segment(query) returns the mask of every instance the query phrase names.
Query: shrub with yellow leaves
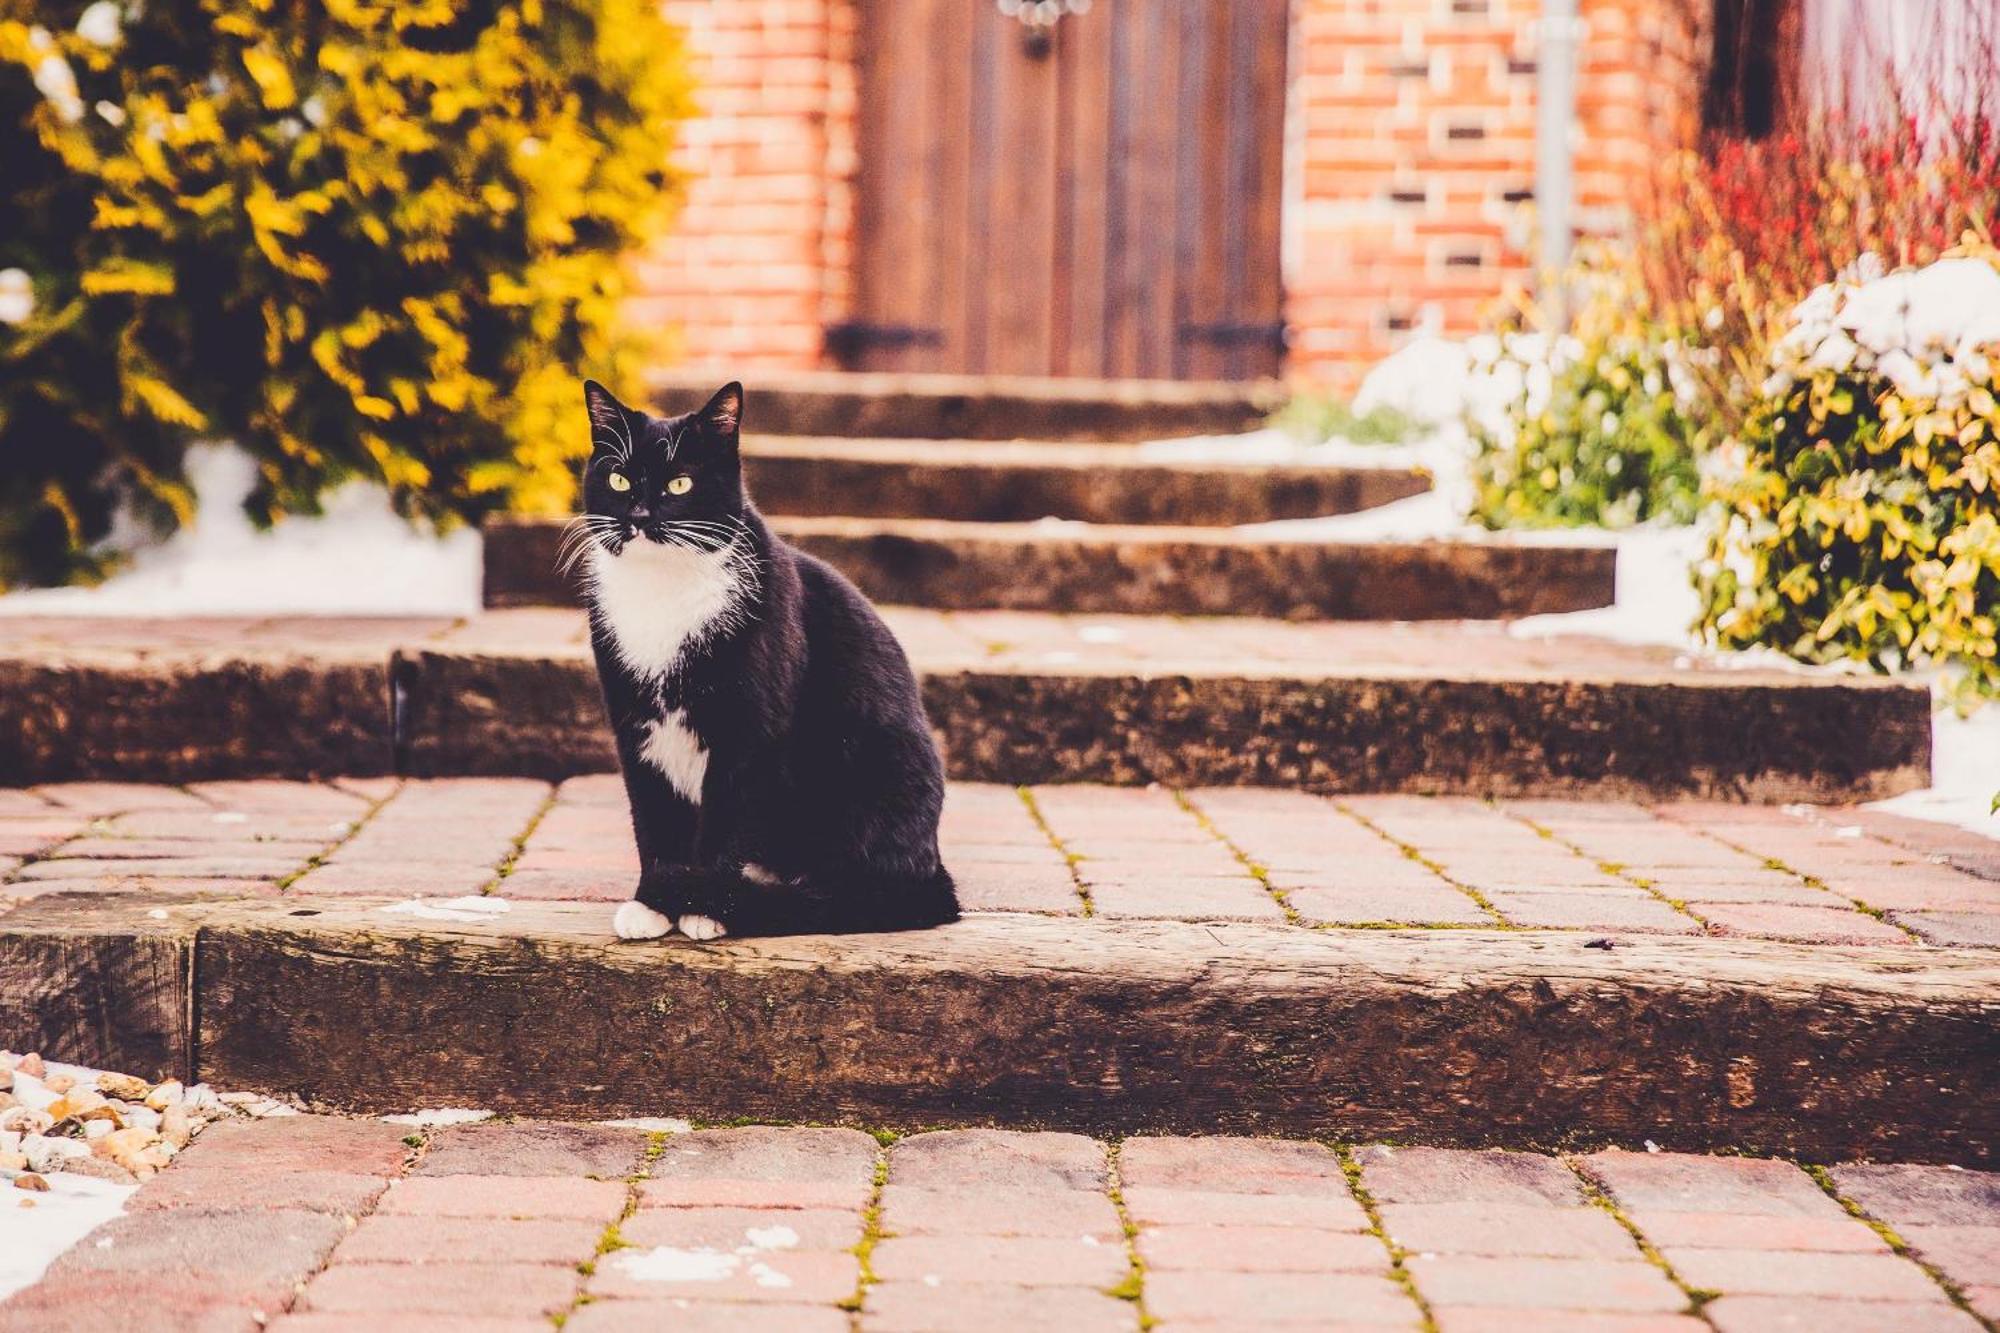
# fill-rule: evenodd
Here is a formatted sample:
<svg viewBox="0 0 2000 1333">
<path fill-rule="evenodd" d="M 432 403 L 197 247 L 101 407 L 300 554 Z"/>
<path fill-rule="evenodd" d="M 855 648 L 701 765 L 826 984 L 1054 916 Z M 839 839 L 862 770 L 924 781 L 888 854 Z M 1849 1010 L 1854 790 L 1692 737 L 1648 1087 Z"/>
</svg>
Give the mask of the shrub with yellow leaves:
<svg viewBox="0 0 2000 1333">
<path fill-rule="evenodd" d="M 1770 375 L 1724 455 L 1731 468 L 1715 486 L 1725 514 L 1698 575 L 1706 630 L 1725 647 L 1767 645 L 1806 661 L 1860 660 L 1884 671 L 1931 664 L 1946 666 L 1959 700 L 2000 694 L 1995 622 L 2000 622 L 2000 412 L 1995 375 L 2000 365 L 2000 251 L 1971 241 L 1956 254 L 1920 269 L 1868 275 L 1822 287 L 1796 309 L 1790 330 L 1772 346 Z"/>
<path fill-rule="evenodd" d="M 577 404 L 579 369 L 610 380 L 633 376 L 651 349 L 621 323 L 625 253 L 657 232 L 674 197 L 667 162 L 675 125 L 690 109 L 682 45 L 651 0 L 163 0 L 0 0 L 0 151 L 9 177 L 0 208 L 0 586 L 98 576 L 109 564 L 113 526 L 169 529 L 191 510 L 180 459 L 192 439 L 231 438 L 259 461 L 252 517 L 314 511 L 327 487 L 357 476 L 382 481 L 407 516 L 446 523 L 502 508 L 553 510 L 570 501 L 573 461 L 588 449 Z"/>
</svg>

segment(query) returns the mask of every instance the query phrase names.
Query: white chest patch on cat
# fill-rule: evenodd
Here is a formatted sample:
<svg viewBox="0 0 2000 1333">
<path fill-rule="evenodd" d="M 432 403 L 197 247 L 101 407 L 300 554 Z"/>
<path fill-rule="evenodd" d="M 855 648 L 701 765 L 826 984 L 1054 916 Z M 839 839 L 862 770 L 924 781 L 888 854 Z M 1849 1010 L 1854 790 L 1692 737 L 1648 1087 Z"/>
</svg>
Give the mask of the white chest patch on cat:
<svg viewBox="0 0 2000 1333">
<path fill-rule="evenodd" d="M 700 805 L 709 753 L 698 737 L 686 724 L 684 714 L 677 710 L 648 725 L 647 735 L 640 748 L 641 758 L 664 775 L 672 787 L 687 801 Z"/>
<path fill-rule="evenodd" d="M 612 637 L 620 662 L 637 677 L 654 680 L 664 679 L 689 647 L 730 626 L 741 614 L 748 580 L 754 579 L 754 566 L 748 565 L 746 547 L 734 544 L 719 551 L 695 551 L 634 539 L 615 556 L 600 546 L 593 552 L 589 573 L 593 599 Z"/>
</svg>

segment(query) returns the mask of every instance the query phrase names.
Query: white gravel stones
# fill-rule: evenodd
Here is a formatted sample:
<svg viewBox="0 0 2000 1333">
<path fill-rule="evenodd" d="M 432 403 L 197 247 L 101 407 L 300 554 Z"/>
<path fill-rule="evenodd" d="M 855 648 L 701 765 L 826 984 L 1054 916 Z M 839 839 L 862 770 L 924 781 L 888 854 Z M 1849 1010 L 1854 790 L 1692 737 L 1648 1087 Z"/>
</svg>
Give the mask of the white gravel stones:
<svg viewBox="0 0 2000 1333">
<path fill-rule="evenodd" d="M 203 1084 L 190 1089 L 173 1079 L 155 1085 L 132 1075 L 47 1062 L 39 1055 L 0 1051 L 0 1185 L 36 1192 L 35 1180 L 52 1173 L 86 1175 L 118 1185 L 131 1185 L 148 1178 L 167 1165 L 207 1122 L 234 1112 Z"/>
</svg>

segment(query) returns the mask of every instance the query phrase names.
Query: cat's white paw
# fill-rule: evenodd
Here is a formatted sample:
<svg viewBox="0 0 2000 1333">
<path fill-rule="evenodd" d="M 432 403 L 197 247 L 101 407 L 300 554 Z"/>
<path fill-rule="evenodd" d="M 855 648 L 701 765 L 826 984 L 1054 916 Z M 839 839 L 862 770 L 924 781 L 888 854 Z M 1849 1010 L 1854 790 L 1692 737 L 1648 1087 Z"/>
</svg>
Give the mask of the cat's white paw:
<svg viewBox="0 0 2000 1333">
<path fill-rule="evenodd" d="M 622 903 L 614 915 L 614 931 L 619 938 L 628 940 L 655 939 L 669 934 L 674 928 L 674 922 L 668 917 L 635 900 Z"/>
<path fill-rule="evenodd" d="M 676 924 L 682 934 L 693 940 L 704 941 L 720 938 L 726 934 L 726 928 L 721 922 L 706 916 L 690 914 L 681 916 Z"/>
</svg>

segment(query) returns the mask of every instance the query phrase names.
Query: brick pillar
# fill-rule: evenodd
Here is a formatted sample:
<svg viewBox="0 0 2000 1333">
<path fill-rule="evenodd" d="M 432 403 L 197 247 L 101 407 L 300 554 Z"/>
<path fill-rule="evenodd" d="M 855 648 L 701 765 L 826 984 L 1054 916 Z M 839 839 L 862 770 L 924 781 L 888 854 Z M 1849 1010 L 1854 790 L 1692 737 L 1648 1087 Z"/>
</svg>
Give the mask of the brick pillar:
<svg viewBox="0 0 2000 1333">
<path fill-rule="evenodd" d="M 688 362 L 740 369 L 813 367 L 821 363 L 823 326 L 844 308 L 851 264 L 854 89 L 852 0 L 663 0 L 663 13 L 687 32 L 693 57 L 698 113 L 684 126 L 677 160 L 687 173 L 686 201 L 668 237 L 636 261 L 636 316 L 676 330 L 679 355 Z"/>
<path fill-rule="evenodd" d="M 1286 276 L 1292 375 L 1345 387 L 1416 332 L 1470 333 L 1532 283 L 1537 0 L 1298 0 Z M 1648 188 L 1650 167 L 1673 147 L 1692 142 L 1700 105 L 1701 29 L 1694 16 L 1706 0 L 1581 0 L 1589 34 L 1580 53 L 1576 139 L 1579 227 L 1589 233 L 1622 231 Z"/>
</svg>

